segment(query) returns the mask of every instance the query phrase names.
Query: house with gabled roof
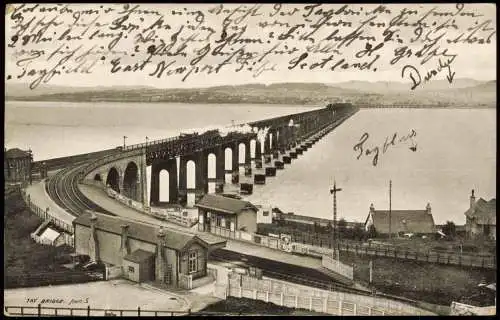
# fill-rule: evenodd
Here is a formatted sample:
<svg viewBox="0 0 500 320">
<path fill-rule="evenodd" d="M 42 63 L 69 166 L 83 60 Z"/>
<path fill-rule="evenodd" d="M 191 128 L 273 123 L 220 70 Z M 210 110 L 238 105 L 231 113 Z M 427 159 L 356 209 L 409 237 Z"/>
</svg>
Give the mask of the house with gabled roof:
<svg viewBox="0 0 500 320">
<path fill-rule="evenodd" d="M 209 243 L 195 235 L 172 229 L 168 229 L 151 224 L 129 219 L 89 211 L 73 220 L 75 252 L 82 255 L 88 255 L 92 261 L 100 262 L 108 266 L 120 267 L 122 276 L 127 279 L 138 282 L 151 281 L 159 281 L 169 286 L 187 288 L 192 288 L 193 280 L 207 277 L 207 263 L 209 249 L 213 246 L 219 246 L 221 243 Z"/>
<path fill-rule="evenodd" d="M 388 235 L 389 233 L 398 235 L 402 233 L 423 234 L 430 234 L 435 233 L 435 226 L 430 204 L 427 204 L 425 210 L 375 210 L 373 204 L 371 204 L 369 213 L 365 223 L 365 230 L 369 230 L 370 226 L 374 226 L 377 233 L 380 234 Z"/>
<path fill-rule="evenodd" d="M 214 194 L 207 194 L 194 205 L 198 208 L 199 219 L 198 224 L 198 230 L 208 232 L 219 234 L 233 234 L 237 231 L 242 231 L 251 234 L 257 232 L 257 212 L 260 210 L 250 202 Z"/>
<path fill-rule="evenodd" d="M 487 201 L 482 198 L 476 201 L 474 194 L 474 190 L 472 190 L 469 209 L 464 213 L 466 217 L 466 223 L 465 227 L 466 231 L 466 237 L 469 239 L 484 238 L 492 240 L 496 240 L 496 199 L 494 198 L 489 201 Z"/>
</svg>

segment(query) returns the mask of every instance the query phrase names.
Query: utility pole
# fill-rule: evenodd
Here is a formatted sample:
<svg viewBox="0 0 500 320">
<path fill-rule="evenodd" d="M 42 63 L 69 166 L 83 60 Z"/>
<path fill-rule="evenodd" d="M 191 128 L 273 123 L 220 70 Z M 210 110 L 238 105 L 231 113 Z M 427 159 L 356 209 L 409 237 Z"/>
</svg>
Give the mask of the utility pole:
<svg viewBox="0 0 500 320">
<path fill-rule="evenodd" d="M 392 180 L 390 180 L 389 191 L 389 239 L 392 239 L 392 231 L 391 227 L 392 223 L 392 195 L 391 197 L 392 191 Z"/>
<path fill-rule="evenodd" d="M 126 142 L 127 136 L 123 136 L 123 146 L 124 150 L 126 146 Z"/>
<path fill-rule="evenodd" d="M 337 188 L 336 185 L 335 178 L 334 180 L 334 184 L 333 188 L 330 188 L 330 193 L 333 194 L 333 226 L 332 239 L 333 255 L 334 253 L 333 258 L 335 258 L 335 252 L 338 260 L 339 256 L 339 253 L 335 246 L 336 246 L 338 237 L 337 234 L 337 226 L 336 228 L 337 220 L 337 216 L 336 197 L 336 193 L 342 190 L 341 188 Z"/>
<path fill-rule="evenodd" d="M 370 260 L 369 263 L 369 282 L 370 286 L 372 286 L 373 278 L 373 260 Z"/>
</svg>

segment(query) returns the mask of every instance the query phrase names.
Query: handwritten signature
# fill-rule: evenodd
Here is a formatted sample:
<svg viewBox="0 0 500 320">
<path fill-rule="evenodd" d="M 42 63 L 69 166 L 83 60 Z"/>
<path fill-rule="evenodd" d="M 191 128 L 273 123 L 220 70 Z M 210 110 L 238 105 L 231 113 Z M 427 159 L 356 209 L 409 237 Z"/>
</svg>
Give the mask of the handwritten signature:
<svg viewBox="0 0 500 320">
<path fill-rule="evenodd" d="M 359 152 L 357 156 L 358 161 L 364 154 L 365 156 L 373 155 L 372 162 L 373 166 L 377 166 L 381 148 L 382 150 L 382 154 L 386 153 L 390 146 L 395 146 L 402 143 L 406 143 L 411 142 L 409 149 L 416 153 L 417 149 L 417 145 L 413 138 L 418 134 L 416 132 L 413 128 L 410 133 L 406 135 L 399 138 L 397 133 L 393 133 L 392 137 L 387 136 L 384 143 L 382 147 L 377 146 L 369 148 L 366 148 L 365 143 L 369 138 L 369 134 L 365 132 L 361 137 L 358 143 L 354 145 L 353 150 Z"/>
<path fill-rule="evenodd" d="M 455 55 L 451 59 L 447 59 L 444 63 L 439 57 L 437 67 L 428 71 L 425 75 L 423 81 L 419 70 L 415 67 L 411 65 L 405 65 L 402 69 L 401 77 L 404 78 L 407 76 L 411 79 L 412 83 L 411 90 L 413 90 L 422 84 L 422 80 L 424 83 L 431 80 L 435 76 L 443 70 L 447 70 L 446 78 L 450 84 L 453 83 L 454 75 L 455 77 L 455 72 L 452 73 L 451 64 L 455 58 Z"/>
</svg>

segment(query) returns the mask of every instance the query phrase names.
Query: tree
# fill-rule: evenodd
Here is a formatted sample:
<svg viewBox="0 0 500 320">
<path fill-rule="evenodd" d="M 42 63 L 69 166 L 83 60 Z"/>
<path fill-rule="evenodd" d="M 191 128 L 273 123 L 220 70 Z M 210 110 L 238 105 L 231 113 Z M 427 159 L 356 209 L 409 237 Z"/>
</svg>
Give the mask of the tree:
<svg viewBox="0 0 500 320">
<path fill-rule="evenodd" d="M 366 233 L 367 237 L 370 238 L 376 238 L 377 234 L 377 232 L 373 224 L 372 223 L 369 227 L 367 232 Z"/>
<path fill-rule="evenodd" d="M 331 233 L 332 231 L 332 223 L 329 221 L 326 227 L 326 229 L 327 233 Z"/>
<path fill-rule="evenodd" d="M 358 224 L 357 224 L 353 227 L 352 231 L 352 235 L 355 240 L 361 240 L 363 237 L 364 231 L 360 225 Z"/>
<path fill-rule="evenodd" d="M 456 228 L 455 224 L 451 221 L 447 221 L 445 225 L 443 226 L 442 231 L 445 234 L 450 237 L 455 237 L 456 235 Z"/>
<path fill-rule="evenodd" d="M 319 225 L 315 220 L 314 222 L 313 229 L 314 233 L 318 233 L 319 231 Z"/>
<path fill-rule="evenodd" d="M 340 235 L 345 236 L 346 231 L 347 227 L 347 223 L 345 219 L 343 218 L 342 218 L 337 222 L 337 226 L 339 234 Z"/>
</svg>

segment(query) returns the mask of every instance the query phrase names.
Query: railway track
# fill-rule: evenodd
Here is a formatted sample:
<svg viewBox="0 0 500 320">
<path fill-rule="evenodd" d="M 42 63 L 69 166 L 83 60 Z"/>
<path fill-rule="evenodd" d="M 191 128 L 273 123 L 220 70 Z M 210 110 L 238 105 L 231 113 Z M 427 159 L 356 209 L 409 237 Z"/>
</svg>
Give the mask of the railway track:
<svg viewBox="0 0 500 320">
<path fill-rule="evenodd" d="M 234 267 L 241 268 L 246 270 L 250 267 L 256 267 L 262 270 L 262 275 L 272 278 L 298 284 L 331 291 L 340 291 L 365 295 L 371 295 L 371 293 L 366 291 L 353 288 L 350 286 L 333 280 L 323 273 L 317 270 L 287 264 L 279 262 L 241 254 L 222 249 L 218 249 L 210 253 L 209 260 L 224 263 Z M 282 270 L 287 272 L 280 272 Z"/>
<path fill-rule="evenodd" d="M 48 179 L 46 186 L 47 194 L 48 192 L 50 198 L 54 201 L 61 207 L 73 215 L 78 216 L 85 212 L 85 210 L 93 210 L 108 214 L 115 215 L 97 205 L 84 196 L 78 187 L 78 183 L 82 168 L 88 163 L 86 162 L 81 162 L 69 167 L 61 170 Z"/>
</svg>

